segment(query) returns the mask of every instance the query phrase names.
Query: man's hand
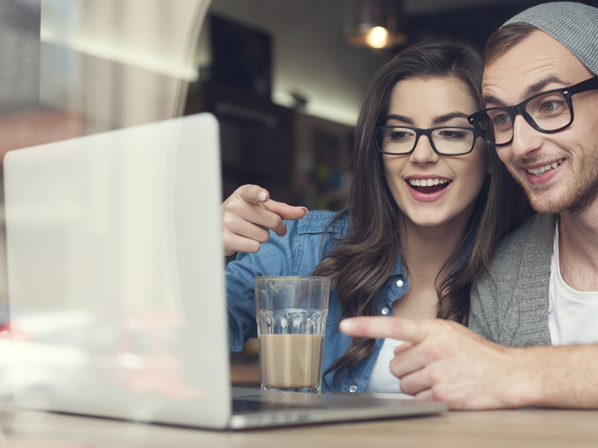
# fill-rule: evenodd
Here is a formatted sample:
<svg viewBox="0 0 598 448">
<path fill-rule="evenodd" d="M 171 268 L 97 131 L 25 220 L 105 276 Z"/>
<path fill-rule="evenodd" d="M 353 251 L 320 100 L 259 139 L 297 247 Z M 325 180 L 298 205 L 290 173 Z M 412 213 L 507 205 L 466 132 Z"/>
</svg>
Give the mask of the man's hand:
<svg viewBox="0 0 598 448">
<path fill-rule="evenodd" d="M 438 319 L 430 320 L 417 320 L 382 317 L 349 318 L 340 323 L 340 330 L 349 335 L 404 340 L 404 344 L 395 349 L 395 357 L 390 364 L 390 371 L 401 380 L 401 390 L 422 400 L 446 401 L 451 409 L 478 409 L 519 407 L 534 404 L 539 396 L 537 374 L 534 370 L 534 359 L 528 360 L 523 353 L 526 349 L 507 348 L 484 339 L 462 325 L 452 322 Z"/>
<path fill-rule="evenodd" d="M 270 200 L 268 191 L 256 185 L 243 185 L 236 190 L 221 206 L 223 221 L 223 237 L 225 254 L 229 256 L 239 251 L 250 253 L 256 253 L 260 248 L 261 244 L 269 239 L 269 229 L 273 230 L 278 236 L 285 236 L 287 230 L 283 219 L 290 220 L 299 219 L 307 215 L 308 211 L 305 207 L 291 206 L 285 203 Z"/>
</svg>

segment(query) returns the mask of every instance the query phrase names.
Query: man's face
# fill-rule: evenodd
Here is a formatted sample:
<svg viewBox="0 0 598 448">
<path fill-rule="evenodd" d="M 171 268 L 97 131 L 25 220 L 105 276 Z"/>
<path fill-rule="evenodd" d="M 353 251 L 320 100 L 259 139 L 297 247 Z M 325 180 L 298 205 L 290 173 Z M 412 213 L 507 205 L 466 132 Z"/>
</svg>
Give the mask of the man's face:
<svg viewBox="0 0 598 448">
<path fill-rule="evenodd" d="M 509 145 L 497 148 L 498 155 L 518 182 L 522 185 L 534 209 L 542 213 L 559 213 L 566 210 L 576 212 L 584 210 L 593 203 L 598 195 L 598 90 L 577 94 L 572 97 L 574 122 L 565 130 L 552 134 L 545 134 L 533 129 L 520 115 L 515 118 L 513 142 Z M 517 104 L 536 93 L 570 86 L 594 76 L 569 50 L 544 32 L 535 31 L 530 35 L 486 66 L 483 79 L 484 107 L 508 106 Z"/>
</svg>

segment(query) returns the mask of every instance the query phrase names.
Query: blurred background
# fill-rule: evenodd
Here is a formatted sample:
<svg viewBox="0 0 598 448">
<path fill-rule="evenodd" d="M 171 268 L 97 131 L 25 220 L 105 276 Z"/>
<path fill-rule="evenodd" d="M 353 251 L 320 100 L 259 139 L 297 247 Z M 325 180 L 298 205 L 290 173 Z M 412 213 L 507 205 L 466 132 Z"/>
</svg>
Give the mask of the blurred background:
<svg viewBox="0 0 598 448">
<path fill-rule="evenodd" d="M 341 209 L 351 178 L 348 170 L 354 129 L 367 82 L 374 72 L 401 49 L 426 37 L 439 34 L 468 40 L 481 50 L 488 35 L 512 15 L 543 1 L 505 0 L 161 0 L 0 0 L 0 161 L 7 151 L 207 111 L 217 116 L 221 127 L 223 194 L 226 198 L 240 185 L 251 182 L 269 189 L 271 198 L 315 209 Z M 10 334 L 4 218 L 0 215 L 0 336 Z M 50 335 L 51 344 L 67 344 L 86 331 L 82 319 L 52 316 L 60 337 Z M 28 338 L 36 335 L 35 323 L 28 327 Z M 240 383 L 255 373 L 240 373 Z M 62 218 L 55 215 L 51 224 L 60 225 Z M 142 356 L 129 348 L 133 361 Z M 3 185 L 0 181 L 0 206 L 3 201 Z M 581 2 L 598 6 L 598 0 Z"/>
</svg>

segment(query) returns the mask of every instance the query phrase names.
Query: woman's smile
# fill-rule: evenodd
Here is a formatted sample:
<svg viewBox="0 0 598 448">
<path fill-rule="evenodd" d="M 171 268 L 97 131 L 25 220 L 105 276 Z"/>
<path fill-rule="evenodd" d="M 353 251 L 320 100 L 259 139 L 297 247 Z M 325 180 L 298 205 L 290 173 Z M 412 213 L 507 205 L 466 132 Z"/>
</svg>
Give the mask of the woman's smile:
<svg viewBox="0 0 598 448">
<path fill-rule="evenodd" d="M 450 188 L 452 183 L 452 180 L 439 176 L 431 175 L 427 176 L 423 176 L 411 176 L 406 178 L 406 182 L 407 189 L 411 194 L 415 200 L 423 202 L 432 202 L 438 200 L 443 197 Z"/>
<path fill-rule="evenodd" d="M 415 190 L 422 193 L 427 194 L 431 194 L 442 190 L 449 186 L 450 182 L 453 182 L 449 179 L 444 177 L 433 175 L 427 176 L 411 176 L 406 179 L 407 183 Z"/>
</svg>

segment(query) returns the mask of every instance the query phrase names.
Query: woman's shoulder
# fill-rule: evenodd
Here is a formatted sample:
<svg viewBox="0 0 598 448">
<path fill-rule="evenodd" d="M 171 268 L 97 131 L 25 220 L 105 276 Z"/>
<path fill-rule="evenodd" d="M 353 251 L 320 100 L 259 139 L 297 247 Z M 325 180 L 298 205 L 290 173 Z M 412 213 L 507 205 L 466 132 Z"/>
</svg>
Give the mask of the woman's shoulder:
<svg viewBox="0 0 598 448">
<path fill-rule="evenodd" d="M 342 238 L 348 226 L 348 220 L 342 212 L 320 211 L 310 211 L 308 215 L 298 220 L 285 221 L 287 228 L 287 233 L 283 236 L 279 236 L 271 230 L 269 240 L 261 246 L 260 250 L 254 254 L 238 254 L 237 260 L 257 266 L 269 275 L 306 275 L 314 270 L 326 251 L 336 244 L 336 238 Z"/>
<path fill-rule="evenodd" d="M 344 209 L 338 212 L 325 210 L 318 210 L 310 211 L 309 214 L 297 221 L 287 222 L 288 229 L 299 234 L 319 234 L 328 233 L 344 235 L 349 232 L 349 223 L 347 210 Z"/>
</svg>

